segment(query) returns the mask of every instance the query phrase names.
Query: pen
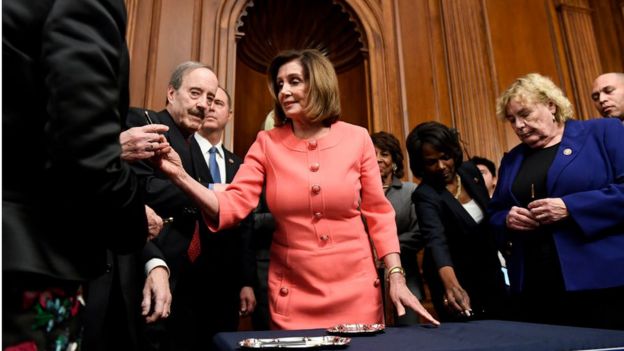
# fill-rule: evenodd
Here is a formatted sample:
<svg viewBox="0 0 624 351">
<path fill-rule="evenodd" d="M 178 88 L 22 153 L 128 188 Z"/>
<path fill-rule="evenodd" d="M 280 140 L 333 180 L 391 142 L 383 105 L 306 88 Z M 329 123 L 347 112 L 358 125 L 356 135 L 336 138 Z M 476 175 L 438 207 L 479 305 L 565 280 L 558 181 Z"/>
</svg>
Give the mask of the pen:
<svg viewBox="0 0 624 351">
<path fill-rule="evenodd" d="M 535 199 L 535 192 L 534 185 L 535 184 L 531 183 L 531 198 L 532 200 Z"/>
<path fill-rule="evenodd" d="M 144 110 L 144 114 L 147 122 L 147 124 L 153 124 L 153 122 L 149 115 L 148 111 L 146 110 Z"/>
</svg>

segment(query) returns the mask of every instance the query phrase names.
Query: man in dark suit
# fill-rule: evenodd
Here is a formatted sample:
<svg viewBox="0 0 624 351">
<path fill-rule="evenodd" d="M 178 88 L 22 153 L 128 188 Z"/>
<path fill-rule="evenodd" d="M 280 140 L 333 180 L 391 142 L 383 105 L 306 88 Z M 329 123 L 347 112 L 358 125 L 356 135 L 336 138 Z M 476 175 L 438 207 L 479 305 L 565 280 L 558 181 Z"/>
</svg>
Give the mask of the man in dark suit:
<svg viewBox="0 0 624 351">
<path fill-rule="evenodd" d="M 253 251 L 240 249 L 249 235 L 246 225 L 218 233 L 209 233 L 195 203 L 180 190 L 163 174 L 149 163 L 137 162 L 134 168 L 143 178 L 148 203 L 164 218 L 173 217 L 173 222 L 165 228 L 157 239 L 149 243 L 144 250 L 145 257 L 157 257 L 165 260 L 171 272 L 170 281 L 173 296 L 172 311 L 168 321 L 159 325 L 162 329 L 153 333 L 151 340 L 154 348 L 178 350 L 193 350 L 205 348 L 214 333 L 224 330 L 235 330 L 238 320 L 240 287 L 251 283 L 241 283 L 243 266 L 247 267 L 251 273 L 244 275 L 253 277 L 256 267 L 243 265 L 241 256 L 244 252 L 252 258 L 246 262 L 253 262 Z M 204 124 L 203 130 L 207 140 L 220 140 L 229 116 L 224 119 L 217 117 L 217 108 L 224 104 L 229 114 L 229 99 L 216 99 L 214 95 L 223 94 L 222 90 L 217 91 L 218 81 L 215 74 L 205 65 L 195 62 L 187 62 L 180 65 L 174 70 L 168 87 L 166 109 L 157 113 L 147 112 L 153 122 L 169 126 L 169 131 L 165 135 L 171 146 L 179 153 L 185 169 L 199 181 L 208 187 L 215 183 L 209 168 L 201 146 L 194 134 Z M 230 182 L 242 161 L 221 146 L 220 154 L 214 157 L 222 163 L 220 178 L 225 182 Z M 145 111 L 129 113 L 129 127 L 146 123 Z M 214 128 L 214 133 L 206 131 Z"/>
<path fill-rule="evenodd" d="M 78 314 L 81 309 L 79 285 L 105 271 L 107 248 L 119 253 L 135 251 L 144 245 L 148 235 L 145 209 L 137 179 L 121 159 L 119 137 L 128 102 L 128 59 L 125 37 L 126 16 L 124 2 L 120 0 L 53 1 L 5 0 L 2 5 L 3 25 L 3 146 L 3 286 L 3 348 L 48 349 L 54 346 L 66 349 L 75 342 L 79 324 Z"/>
<path fill-rule="evenodd" d="M 107 254 L 106 272 L 84 286 L 85 307 L 83 317 L 82 350 L 99 351 L 124 349 L 131 350 L 141 350 L 143 340 L 141 332 L 144 321 L 149 323 L 168 316 L 170 308 L 171 296 L 169 285 L 169 272 L 165 263 L 161 261 L 146 268 L 140 251 L 129 254 L 116 254 L 110 251 Z M 121 159 L 130 162 L 149 158 L 162 152 L 168 152 L 169 145 L 162 133 L 168 130 L 167 126 L 156 124 L 131 128 L 121 133 L 120 140 L 122 147 Z M 156 237 L 163 228 L 163 220 L 150 208 L 146 206 L 150 240 Z"/>
</svg>

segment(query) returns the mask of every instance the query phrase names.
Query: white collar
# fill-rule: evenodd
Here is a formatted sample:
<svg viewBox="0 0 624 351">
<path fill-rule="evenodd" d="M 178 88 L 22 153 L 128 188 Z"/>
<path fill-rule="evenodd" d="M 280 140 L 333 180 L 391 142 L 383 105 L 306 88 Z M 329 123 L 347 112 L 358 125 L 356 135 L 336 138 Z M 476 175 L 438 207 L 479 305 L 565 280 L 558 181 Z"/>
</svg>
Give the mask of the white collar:
<svg viewBox="0 0 624 351">
<path fill-rule="evenodd" d="M 216 147 L 219 155 L 222 157 L 224 157 L 223 143 L 220 140 L 216 145 L 212 145 L 209 141 L 198 133 L 194 133 L 194 136 L 199 145 L 203 155 L 207 154 L 211 147 Z"/>
</svg>

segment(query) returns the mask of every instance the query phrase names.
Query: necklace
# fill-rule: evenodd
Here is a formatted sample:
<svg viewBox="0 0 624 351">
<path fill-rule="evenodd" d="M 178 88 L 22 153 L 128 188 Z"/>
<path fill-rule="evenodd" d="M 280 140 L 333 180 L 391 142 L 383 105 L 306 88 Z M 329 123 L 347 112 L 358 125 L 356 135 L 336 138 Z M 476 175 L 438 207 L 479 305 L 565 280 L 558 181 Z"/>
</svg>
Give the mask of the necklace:
<svg viewBox="0 0 624 351">
<path fill-rule="evenodd" d="M 459 198 L 461 194 L 462 188 L 461 179 L 459 175 L 457 173 L 456 175 L 457 185 L 456 190 L 454 195 L 455 199 L 459 200 Z"/>
</svg>

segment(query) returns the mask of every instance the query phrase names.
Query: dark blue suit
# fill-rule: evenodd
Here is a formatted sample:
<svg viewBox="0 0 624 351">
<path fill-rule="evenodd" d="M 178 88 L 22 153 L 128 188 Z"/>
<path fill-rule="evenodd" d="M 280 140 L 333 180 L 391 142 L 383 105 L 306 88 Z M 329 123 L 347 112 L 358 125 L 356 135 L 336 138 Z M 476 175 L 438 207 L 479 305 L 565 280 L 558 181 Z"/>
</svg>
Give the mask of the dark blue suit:
<svg viewBox="0 0 624 351">
<path fill-rule="evenodd" d="M 567 121 L 561 143 L 547 176 L 547 198 L 562 198 L 569 212 L 569 218 L 547 227 L 553 235 L 566 291 L 600 289 L 624 286 L 624 127 L 617 119 L 597 119 L 586 121 Z M 528 233 L 510 231 L 506 228 L 505 219 L 512 206 L 521 206 L 510 190 L 529 146 L 521 144 L 510 151 L 502 160 L 497 188 L 489 207 L 490 221 L 501 240 L 512 241 L 512 253 L 508 263 L 512 292 L 521 292 L 523 283 L 523 239 Z"/>
</svg>

